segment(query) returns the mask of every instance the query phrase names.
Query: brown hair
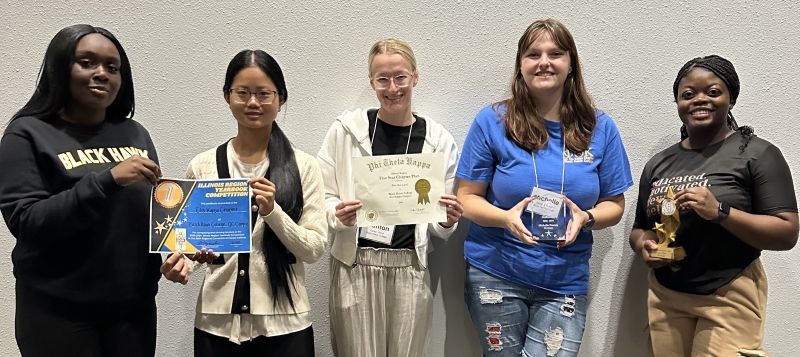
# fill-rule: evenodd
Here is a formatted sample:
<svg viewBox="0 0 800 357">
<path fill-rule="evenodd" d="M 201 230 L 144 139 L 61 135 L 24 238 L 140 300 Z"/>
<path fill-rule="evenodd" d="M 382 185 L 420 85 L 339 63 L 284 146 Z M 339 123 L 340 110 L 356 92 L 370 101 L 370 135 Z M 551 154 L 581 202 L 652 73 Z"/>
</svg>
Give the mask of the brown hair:
<svg viewBox="0 0 800 357">
<path fill-rule="evenodd" d="M 511 85 L 511 97 L 495 104 L 494 109 L 499 113 L 499 105 L 506 104 L 505 124 L 506 136 L 519 146 L 531 152 L 536 151 L 545 146 L 549 138 L 543 119 L 537 112 L 535 103 L 522 75 L 521 62 L 530 45 L 543 35 L 548 35 L 559 48 L 569 53 L 571 72 L 565 80 L 560 115 L 564 136 L 565 144 L 569 151 L 577 154 L 587 150 L 596 124 L 596 115 L 594 106 L 586 90 L 574 40 L 570 32 L 561 22 L 551 19 L 534 21 L 523 34 L 519 40 L 514 74 Z"/>
</svg>

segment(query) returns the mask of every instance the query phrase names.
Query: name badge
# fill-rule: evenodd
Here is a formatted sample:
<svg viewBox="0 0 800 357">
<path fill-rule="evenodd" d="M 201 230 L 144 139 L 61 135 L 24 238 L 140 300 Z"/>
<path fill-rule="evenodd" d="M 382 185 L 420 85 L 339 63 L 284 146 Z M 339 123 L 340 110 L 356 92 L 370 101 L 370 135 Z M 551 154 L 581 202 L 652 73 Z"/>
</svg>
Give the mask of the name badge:
<svg viewBox="0 0 800 357">
<path fill-rule="evenodd" d="M 530 197 L 534 199 L 527 205 L 526 211 L 546 217 L 558 217 L 558 216 L 563 204 L 563 196 L 558 193 L 534 187 Z"/>
<path fill-rule="evenodd" d="M 359 237 L 368 240 L 373 241 L 387 245 L 391 245 L 392 241 L 393 235 L 395 228 L 394 226 L 371 226 L 367 227 L 364 227 L 360 229 Z"/>
</svg>

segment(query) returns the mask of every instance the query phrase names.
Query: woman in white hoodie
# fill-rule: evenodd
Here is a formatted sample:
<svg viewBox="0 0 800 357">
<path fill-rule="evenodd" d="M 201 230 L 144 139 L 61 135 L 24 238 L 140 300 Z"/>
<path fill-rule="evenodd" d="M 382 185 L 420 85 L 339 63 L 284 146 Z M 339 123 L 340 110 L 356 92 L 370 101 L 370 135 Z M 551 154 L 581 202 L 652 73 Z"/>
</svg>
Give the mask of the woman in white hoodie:
<svg viewBox="0 0 800 357">
<path fill-rule="evenodd" d="M 380 103 L 380 107 L 346 111 L 336 119 L 327 134 L 317 158 L 324 179 L 327 217 L 331 239 L 331 281 L 329 301 L 332 348 L 336 356 L 353 357 L 424 356 L 432 315 L 432 293 L 427 265 L 428 242 L 431 234 L 447 239 L 454 232 L 462 212 L 461 204 L 453 193 L 457 156 L 457 147 L 452 135 L 440 124 L 425 116 L 412 112 L 411 103 L 412 91 L 420 79 L 413 51 L 407 43 L 393 38 L 376 42 L 370 50 L 368 63 L 370 83 Z M 447 207 L 447 222 L 386 227 L 393 231 L 391 243 L 387 244 L 371 240 L 367 230 L 356 228 L 356 212 L 362 205 L 355 197 L 352 181 L 352 157 L 428 153 L 444 153 L 446 194 L 439 197 L 439 203 Z"/>
</svg>

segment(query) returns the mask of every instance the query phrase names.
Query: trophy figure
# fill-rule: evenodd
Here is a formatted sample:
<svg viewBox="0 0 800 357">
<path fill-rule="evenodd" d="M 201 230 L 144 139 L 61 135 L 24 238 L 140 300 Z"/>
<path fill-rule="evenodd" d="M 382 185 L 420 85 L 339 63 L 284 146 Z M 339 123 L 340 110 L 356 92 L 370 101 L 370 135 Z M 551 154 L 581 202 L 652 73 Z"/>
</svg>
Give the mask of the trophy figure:
<svg viewBox="0 0 800 357">
<path fill-rule="evenodd" d="M 674 199 L 674 193 L 673 188 L 669 186 L 665 197 L 659 200 L 661 219 L 661 223 L 656 223 L 654 229 L 658 238 L 658 245 L 656 249 L 650 252 L 650 256 L 660 258 L 672 260 L 682 260 L 686 255 L 685 250 L 681 247 L 671 247 L 669 245 L 675 242 L 676 232 L 680 224 L 680 217 Z"/>
</svg>

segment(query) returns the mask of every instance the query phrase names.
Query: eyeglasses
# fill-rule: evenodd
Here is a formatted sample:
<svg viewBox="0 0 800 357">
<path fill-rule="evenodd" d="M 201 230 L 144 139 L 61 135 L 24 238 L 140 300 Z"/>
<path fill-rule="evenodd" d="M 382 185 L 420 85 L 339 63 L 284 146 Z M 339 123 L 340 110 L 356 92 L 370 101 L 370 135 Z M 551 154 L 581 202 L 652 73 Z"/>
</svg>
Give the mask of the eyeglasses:
<svg viewBox="0 0 800 357">
<path fill-rule="evenodd" d="M 403 88 L 408 87 L 411 82 L 412 75 L 406 74 L 400 74 L 393 77 L 387 77 L 383 76 L 375 77 L 371 79 L 375 89 L 381 90 L 388 89 L 392 80 L 397 88 Z"/>
<path fill-rule="evenodd" d="M 260 90 L 256 92 L 250 92 L 249 89 L 241 88 L 231 89 L 229 93 L 234 101 L 239 104 L 247 104 L 254 95 L 258 103 L 265 105 L 269 105 L 273 102 L 278 93 L 277 91 L 267 90 Z"/>
</svg>

